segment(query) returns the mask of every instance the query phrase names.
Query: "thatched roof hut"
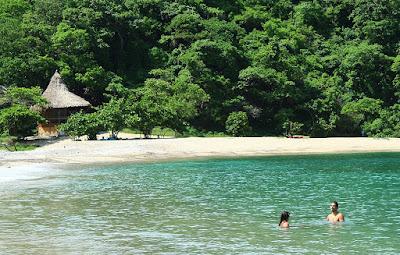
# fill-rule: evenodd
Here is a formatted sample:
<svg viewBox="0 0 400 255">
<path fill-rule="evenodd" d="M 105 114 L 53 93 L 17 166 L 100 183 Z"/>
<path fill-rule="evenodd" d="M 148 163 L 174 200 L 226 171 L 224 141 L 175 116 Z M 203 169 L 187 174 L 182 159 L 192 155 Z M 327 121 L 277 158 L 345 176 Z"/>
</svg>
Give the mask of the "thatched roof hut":
<svg viewBox="0 0 400 255">
<path fill-rule="evenodd" d="M 69 91 L 66 85 L 57 70 L 53 75 L 48 86 L 42 95 L 46 99 L 48 103 L 45 107 L 41 109 L 42 115 L 46 118 L 47 122 L 46 124 L 40 124 L 38 128 L 39 135 L 58 135 L 58 131 L 57 126 L 62 123 L 66 121 L 70 115 L 83 109 L 88 109 L 91 105 L 90 103 L 81 97 Z"/>
<path fill-rule="evenodd" d="M 50 81 L 50 82 L 43 94 L 43 97 L 47 100 L 49 104 L 47 108 L 59 109 L 63 108 L 86 107 L 88 107 L 92 105 L 87 101 L 81 97 L 74 94 L 70 92 L 61 77 L 57 70 L 56 70 Z"/>
</svg>

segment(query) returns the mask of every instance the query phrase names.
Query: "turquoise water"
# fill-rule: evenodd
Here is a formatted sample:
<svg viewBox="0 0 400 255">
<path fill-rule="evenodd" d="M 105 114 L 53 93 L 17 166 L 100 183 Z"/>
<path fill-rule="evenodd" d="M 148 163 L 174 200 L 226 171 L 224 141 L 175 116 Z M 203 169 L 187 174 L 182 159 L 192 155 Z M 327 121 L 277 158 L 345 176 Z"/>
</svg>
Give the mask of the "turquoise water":
<svg viewBox="0 0 400 255">
<path fill-rule="evenodd" d="M 296 156 L 186 161 L 106 166 L 48 170 L 38 173 L 35 178 L 0 183 L 0 253 L 13 254 L 356 254 L 400 254 L 400 153 L 386 153 L 384 154 Z M 346 218 L 346 223 L 333 225 L 323 221 L 328 213 L 331 200 L 337 200 Z M 281 229 L 277 227 L 281 210 L 291 211 L 290 229 Z"/>
</svg>

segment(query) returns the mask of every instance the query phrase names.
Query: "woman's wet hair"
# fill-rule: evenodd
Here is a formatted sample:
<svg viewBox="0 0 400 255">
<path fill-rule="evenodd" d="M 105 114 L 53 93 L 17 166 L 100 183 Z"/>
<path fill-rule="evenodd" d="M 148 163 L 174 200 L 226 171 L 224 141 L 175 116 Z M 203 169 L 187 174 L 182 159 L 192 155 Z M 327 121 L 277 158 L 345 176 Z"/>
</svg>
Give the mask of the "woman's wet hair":
<svg viewBox="0 0 400 255">
<path fill-rule="evenodd" d="M 289 219 L 290 213 L 287 211 L 283 211 L 281 214 L 280 222 L 279 223 L 279 227 L 283 221 L 288 221 Z"/>
</svg>

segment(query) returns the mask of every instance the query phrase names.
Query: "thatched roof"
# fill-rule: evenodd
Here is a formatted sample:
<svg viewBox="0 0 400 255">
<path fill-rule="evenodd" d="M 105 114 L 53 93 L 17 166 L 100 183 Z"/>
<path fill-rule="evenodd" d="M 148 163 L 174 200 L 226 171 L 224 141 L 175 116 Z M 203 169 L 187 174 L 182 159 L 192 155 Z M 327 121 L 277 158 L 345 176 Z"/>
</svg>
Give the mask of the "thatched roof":
<svg viewBox="0 0 400 255">
<path fill-rule="evenodd" d="M 50 108 L 64 108 L 81 107 L 85 107 L 90 106 L 90 103 L 84 99 L 70 92 L 61 77 L 57 70 L 52 77 L 49 84 L 47 88 L 44 92 L 43 95 L 47 100 L 49 104 L 47 107 Z"/>
</svg>

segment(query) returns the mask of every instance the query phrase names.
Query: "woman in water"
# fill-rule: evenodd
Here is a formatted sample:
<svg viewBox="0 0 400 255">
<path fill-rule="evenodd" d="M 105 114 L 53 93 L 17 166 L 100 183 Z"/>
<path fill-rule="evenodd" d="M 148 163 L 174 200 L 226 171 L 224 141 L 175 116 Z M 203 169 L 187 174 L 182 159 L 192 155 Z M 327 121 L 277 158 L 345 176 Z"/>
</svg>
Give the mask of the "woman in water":
<svg viewBox="0 0 400 255">
<path fill-rule="evenodd" d="M 289 226 L 289 217 L 290 213 L 288 211 L 284 211 L 281 213 L 281 217 L 280 221 L 279 226 L 283 228 L 288 228 Z"/>
</svg>

